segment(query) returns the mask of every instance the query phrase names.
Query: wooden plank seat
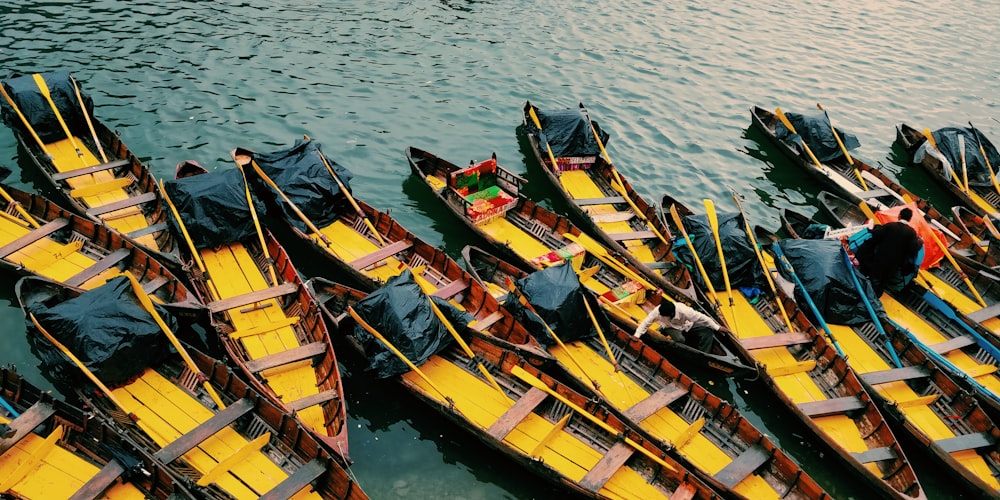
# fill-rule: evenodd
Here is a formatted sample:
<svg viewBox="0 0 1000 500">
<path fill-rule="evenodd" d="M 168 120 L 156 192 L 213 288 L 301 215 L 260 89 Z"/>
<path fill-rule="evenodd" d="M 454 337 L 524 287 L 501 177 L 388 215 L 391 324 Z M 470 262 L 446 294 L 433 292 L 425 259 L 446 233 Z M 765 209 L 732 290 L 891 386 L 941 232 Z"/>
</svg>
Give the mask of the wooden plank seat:
<svg viewBox="0 0 1000 500">
<path fill-rule="evenodd" d="M 338 390 L 331 389 L 293 401 L 283 403 L 293 413 L 301 410 L 307 408 L 321 404 L 339 398 Z"/>
<path fill-rule="evenodd" d="M 260 496 L 260 500 L 282 500 L 290 498 L 317 479 L 325 472 L 328 466 L 320 459 L 314 459 L 299 468 L 289 476 L 283 480 L 273 488 Z"/>
<path fill-rule="evenodd" d="M 663 261 L 658 261 L 656 262 L 643 262 L 643 264 L 650 269 L 655 270 L 661 270 L 670 269 L 677 266 L 678 264 L 677 262 Z"/>
<path fill-rule="evenodd" d="M 912 366 L 910 367 L 897 368 L 860 374 L 860 378 L 868 384 L 873 385 L 918 378 L 922 378 L 930 376 L 929 370 L 922 366 Z"/>
<path fill-rule="evenodd" d="M 720 471 L 714 475 L 714 478 L 726 487 L 731 489 L 738 484 L 744 479 L 755 472 L 757 469 L 768 461 L 771 455 L 761 444 L 755 444 L 737 457 Z"/>
<path fill-rule="evenodd" d="M 879 461 L 895 460 L 897 457 L 895 453 L 890 447 L 880 447 L 867 450 L 863 452 L 852 452 L 852 454 L 860 463 L 864 464 Z"/>
<path fill-rule="evenodd" d="M 608 235 L 613 241 L 620 241 L 639 240 L 657 238 L 656 234 L 652 231 L 635 231 L 637 232 L 617 233 L 612 233 Z"/>
<path fill-rule="evenodd" d="M 799 403 L 798 408 L 806 415 L 812 418 L 815 418 L 839 414 L 842 414 L 864 409 L 867 405 L 857 396 L 849 396 L 818 401 Z"/>
<path fill-rule="evenodd" d="M 1000 315 L 1000 303 L 997 303 L 985 308 L 974 311 L 966 315 L 970 320 L 981 323 L 981 322 Z"/>
<path fill-rule="evenodd" d="M 297 292 L 299 286 L 295 283 L 283 283 L 281 285 L 236 296 L 208 303 L 207 306 L 211 312 L 216 313 L 279 297 Z"/>
<path fill-rule="evenodd" d="M 633 212 L 627 211 L 625 212 L 615 212 L 598 214 L 594 214 L 590 216 L 593 221 L 599 223 L 607 223 L 624 222 L 630 220 L 637 215 Z"/>
<path fill-rule="evenodd" d="M 19 442 L 26 436 L 32 432 L 34 428 L 44 422 L 55 413 L 53 406 L 47 402 L 39 401 L 8 424 L 13 433 L 11 436 L 0 440 L 0 455 L 5 453 Z"/>
<path fill-rule="evenodd" d="M 748 350 L 753 350 L 802 344 L 809 343 L 813 341 L 812 337 L 803 333 L 784 333 L 746 338 L 740 339 L 741 345 Z"/>
<path fill-rule="evenodd" d="M 460 279 L 448 283 L 431 294 L 432 296 L 444 299 L 449 299 L 469 287 L 469 285 L 467 281 Z"/>
<path fill-rule="evenodd" d="M 864 200 L 875 198 L 879 198 L 889 196 L 895 196 L 884 189 L 877 188 L 864 191 L 858 191 L 853 194 Z"/>
<path fill-rule="evenodd" d="M 237 420 L 240 417 L 253 410 L 255 404 L 250 400 L 245 398 L 231 404 L 225 409 L 217 413 L 187 433 L 165 446 L 155 453 L 154 457 L 165 464 L 169 464 Z"/>
<path fill-rule="evenodd" d="M 75 198 L 82 198 L 92 196 L 96 196 L 107 193 L 119 191 L 129 186 L 133 182 L 131 178 L 116 178 L 109 181 L 89 185 L 71 190 L 69 196 Z"/>
<path fill-rule="evenodd" d="M 54 181 L 60 181 L 103 171 L 110 170 L 131 164 L 130 160 L 120 159 L 100 164 L 56 173 L 51 176 Z"/>
<path fill-rule="evenodd" d="M 605 453 L 595 466 L 589 470 L 585 476 L 580 480 L 580 486 L 590 492 L 597 493 L 637 450 L 623 441 L 618 441 Z"/>
<path fill-rule="evenodd" d="M 669 500 L 692 500 L 698 492 L 697 488 L 689 482 L 686 481 L 679 484 L 672 495 L 669 498 Z"/>
<path fill-rule="evenodd" d="M 155 201 L 158 199 L 157 193 L 153 192 L 146 192 L 146 193 L 115 202 L 90 208 L 86 212 L 87 216 L 98 217 L 105 214 L 119 210 Z"/>
<path fill-rule="evenodd" d="M 228 334 L 229 339 L 238 340 L 247 337 L 265 334 L 287 327 L 297 324 L 300 319 L 300 316 L 284 317 L 279 320 L 253 326 L 243 329 L 234 331 Z"/>
<path fill-rule="evenodd" d="M 69 225 L 69 220 L 65 218 L 57 218 L 8 243 L 0 248 L 0 258 L 5 258 L 14 253 L 25 248 L 30 245 L 47 237 L 53 233 Z"/>
<path fill-rule="evenodd" d="M 947 453 L 953 453 L 961 451 L 993 446 L 996 442 L 996 438 L 987 433 L 974 433 L 933 441 Z"/>
<path fill-rule="evenodd" d="M 946 341 L 927 346 L 930 349 L 939 354 L 945 354 L 952 351 L 964 348 L 965 347 L 976 344 L 976 339 L 970 335 L 963 335 L 958 337 L 953 338 Z"/>
<path fill-rule="evenodd" d="M 502 440 L 542 402 L 549 395 L 544 391 L 534 387 L 529 390 L 490 426 L 487 430 L 488 434 L 498 440 Z"/>
<path fill-rule="evenodd" d="M 161 275 L 143 284 L 142 287 L 146 294 L 150 294 L 152 293 L 169 282 L 167 278 Z"/>
<path fill-rule="evenodd" d="M 624 411 L 624 416 L 631 421 L 638 423 L 649 417 L 655 413 L 660 409 L 665 407 L 688 393 L 688 390 L 675 384 L 671 383 L 659 389 L 650 395 Z"/>
<path fill-rule="evenodd" d="M 104 496 L 104 493 L 126 470 L 118 460 L 112 459 L 95 475 L 89 479 L 86 483 L 71 496 L 68 500 L 95 500 Z"/>
<path fill-rule="evenodd" d="M 485 318 L 479 320 L 469 327 L 474 330 L 480 332 L 484 332 L 498 321 L 503 318 L 503 314 L 499 311 L 495 311 L 489 315 Z"/>
<path fill-rule="evenodd" d="M 386 259 L 413 246 L 412 241 L 406 240 L 401 240 L 388 245 L 351 262 L 351 267 L 356 270 L 361 270 L 371 265 Z"/>
<path fill-rule="evenodd" d="M 131 255 L 131 248 L 121 248 L 104 257 L 93 264 L 65 281 L 66 285 L 78 287 L 85 283 L 92 278 L 116 265 Z"/>
<path fill-rule="evenodd" d="M 126 237 L 134 239 L 161 231 L 167 230 L 168 226 L 166 222 L 150 225 L 145 227 L 125 234 Z"/>
<path fill-rule="evenodd" d="M 248 361 L 246 364 L 246 369 L 252 373 L 258 373 L 265 370 L 315 357 L 325 353 L 329 345 L 323 342 L 314 342 L 266 356 Z"/>
<path fill-rule="evenodd" d="M 576 205 L 581 206 L 601 205 L 608 204 L 617 204 L 626 203 L 626 200 L 620 196 L 614 196 L 616 197 L 593 198 L 584 198 L 572 200 Z"/>
</svg>

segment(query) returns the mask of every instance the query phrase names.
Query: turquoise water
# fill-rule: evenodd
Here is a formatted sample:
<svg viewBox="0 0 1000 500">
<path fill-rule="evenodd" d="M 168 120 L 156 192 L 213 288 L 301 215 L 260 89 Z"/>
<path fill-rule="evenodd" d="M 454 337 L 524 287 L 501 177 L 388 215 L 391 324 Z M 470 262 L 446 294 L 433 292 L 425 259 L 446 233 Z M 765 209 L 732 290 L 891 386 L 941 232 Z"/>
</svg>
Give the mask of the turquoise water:
<svg viewBox="0 0 1000 500">
<path fill-rule="evenodd" d="M 97 117 L 119 131 L 126 142 L 161 177 L 171 177 L 175 163 L 192 158 L 211 168 L 230 168 L 229 150 L 239 145 L 263 152 L 281 148 L 305 134 L 323 142 L 326 154 L 355 172 L 354 193 L 374 206 L 389 210 L 407 228 L 456 256 L 463 245 L 475 242 L 450 215 L 438 209 L 422 184 L 411 178 L 402 150 L 411 144 L 458 163 L 484 159 L 495 151 L 502 165 L 529 178 L 528 195 L 560 210 L 517 130 L 521 106 L 528 99 L 544 109 L 571 107 L 582 101 L 613 137 L 608 146 L 611 158 L 644 196 L 655 201 L 666 191 L 693 207 L 712 197 L 721 210 L 734 209 L 726 185 L 741 191 L 752 222 L 776 228 L 778 208 L 791 207 L 810 214 L 818 187 L 746 130 L 751 104 L 797 111 L 823 104 L 840 126 L 858 135 L 863 145 L 859 155 L 944 205 L 951 201 L 920 174 L 893 164 L 888 157 L 896 122 L 934 128 L 971 121 L 995 141 L 1000 135 L 996 102 L 1000 81 L 990 66 L 1000 35 L 987 25 L 1000 14 L 1000 4 L 909 1 L 807 3 L 733 2 L 490 2 L 461 0 L 394 2 L 136 1 L 38 2 L 15 0 L 0 5 L 0 73 L 70 69 L 95 101 Z M 373 498 L 539 498 L 558 493 L 444 421 L 394 385 L 350 377 L 346 385 L 350 398 L 352 470 Z M 837 498 L 873 496 L 832 459 L 759 383 L 735 383 L 710 374 L 695 374 L 699 380 L 743 409 Z M 23 321 L 12 292 L 13 276 L 2 275 L 0 290 L 0 362 L 10 363 L 44 386 L 26 342 Z M 29 162 L 20 160 L 14 135 L 0 129 L 0 162 L 16 172 L 7 182 L 32 190 L 45 187 Z M 959 497 L 952 480 L 911 446 L 906 449 L 931 497 Z M 338 277 L 302 252 L 299 265 L 304 274 Z"/>
</svg>

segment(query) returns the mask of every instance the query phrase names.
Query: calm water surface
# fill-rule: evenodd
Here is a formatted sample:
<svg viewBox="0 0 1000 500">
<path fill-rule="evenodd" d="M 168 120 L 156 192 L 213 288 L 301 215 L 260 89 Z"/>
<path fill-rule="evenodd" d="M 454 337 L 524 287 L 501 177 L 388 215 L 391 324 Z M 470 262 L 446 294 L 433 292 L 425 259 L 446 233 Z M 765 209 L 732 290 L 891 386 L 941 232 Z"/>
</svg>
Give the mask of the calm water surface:
<svg viewBox="0 0 1000 500">
<path fill-rule="evenodd" d="M 228 151 L 237 145 L 265 152 L 283 147 L 305 134 L 323 142 L 325 153 L 355 172 L 354 193 L 374 206 L 391 211 L 407 228 L 456 256 L 463 245 L 476 242 L 435 203 L 422 184 L 411 179 L 402 151 L 411 144 L 459 163 L 483 159 L 495 151 L 503 165 L 530 178 L 529 196 L 560 210 L 517 130 L 520 108 L 527 98 L 544 109 L 571 107 L 582 101 L 612 135 L 608 153 L 623 172 L 650 201 L 668 192 L 693 207 L 712 197 L 722 210 L 733 209 L 726 184 L 742 192 L 752 222 L 776 228 L 778 208 L 791 207 L 812 214 L 817 187 L 746 130 L 752 103 L 794 111 L 825 105 L 840 126 L 857 134 L 863 145 L 858 155 L 885 168 L 919 193 L 947 206 L 951 201 L 922 176 L 893 164 L 889 155 L 896 122 L 934 128 L 973 121 L 986 135 L 1000 139 L 996 97 L 1000 88 L 992 57 L 1000 46 L 1000 33 L 988 24 L 1000 14 L 1000 3 L 936 1 L 746 2 L 426 1 L 393 2 L 243 1 L 98 1 L 78 2 L 13 0 L 0 4 L 0 71 L 6 73 L 70 69 L 95 100 L 97 116 L 121 133 L 126 143 L 161 177 L 171 177 L 175 163 L 192 158 L 211 168 L 230 168 Z M 444 421 L 394 385 L 353 376 L 345 383 L 350 399 L 352 469 L 372 498 L 543 498 L 560 494 Z M 759 383 L 735 382 L 695 372 L 697 379 L 742 409 L 837 498 L 872 497 Z M 46 385 L 26 344 L 24 323 L 13 294 L 13 276 L 0 276 L 0 361 L 13 364 L 36 383 Z M 931 498 L 969 496 L 912 445 L 906 448 Z M 45 190 L 30 164 L 21 159 L 13 134 L 0 129 L 0 162 L 16 171 L 8 182 L 30 189 Z M 339 277 L 294 247 L 302 274 Z"/>
</svg>

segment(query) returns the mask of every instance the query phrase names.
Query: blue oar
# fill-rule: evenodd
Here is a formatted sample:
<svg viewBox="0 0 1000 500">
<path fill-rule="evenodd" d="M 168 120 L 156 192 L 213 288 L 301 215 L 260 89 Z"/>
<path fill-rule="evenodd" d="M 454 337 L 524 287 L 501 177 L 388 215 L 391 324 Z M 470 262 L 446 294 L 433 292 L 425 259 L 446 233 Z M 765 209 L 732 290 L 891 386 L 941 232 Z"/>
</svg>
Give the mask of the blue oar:
<svg viewBox="0 0 1000 500">
<path fill-rule="evenodd" d="M 942 313 L 949 319 L 958 325 L 976 340 L 977 346 L 983 349 L 994 358 L 1000 360 L 1000 350 L 988 341 L 977 331 L 958 316 L 953 307 L 929 290 L 924 293 L 923 298 L 927 303 Z"/>
<path fill-rule="evenodd" d="M 20 416 L 18 412 L 0 395 L 0 406 L 2 406 L 15 418 Z"/>
<path fill-rule="evenodd" d="M 856 275 L 854 270 L 854 266 L 850 259 L 850 257 L 845 250 L 840 250 L 849 274 L 859 294 L 859 296 L 864 304 L 875 326 L 885 341 L 885 345 L 894 363 L 897 368 L 902 367 L 902 365 L 895 350 L 892 345 L 891 340 L 874 310 L 868 298 L 866 293 Z"/>
<path fill-rule="evenodd" d="M 785 256 L 778 243 L 774 242 L 772 247 L 778 262 L 782 267 L 793 279 L 795 283 L 803 293 L 807 303 L 829 340 L 841 356 L 845 355 L 832 333 L 820 312 L 813 302 L 809 293 L 798 277 L 790 263 Z"/>
</svg>

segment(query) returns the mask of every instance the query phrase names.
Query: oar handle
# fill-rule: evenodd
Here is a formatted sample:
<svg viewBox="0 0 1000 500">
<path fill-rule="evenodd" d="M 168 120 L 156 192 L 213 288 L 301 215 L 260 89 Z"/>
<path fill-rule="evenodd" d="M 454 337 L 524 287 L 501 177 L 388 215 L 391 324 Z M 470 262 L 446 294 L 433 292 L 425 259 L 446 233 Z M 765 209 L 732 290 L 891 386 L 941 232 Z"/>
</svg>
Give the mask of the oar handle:
<svg viewBox="0 0 1000 500">
<path fill-rule="evenodd" d="M 200 258 L 198 250 L 191 238 L 185 224 L 180 216 L 179 212 L 176 207 L 172 202 L 168 194 L 162 179 L 160 181 L 160 188 L 163 198 L 177 222 L 182 234 L 190 249 L 193 259 L 201 272 L 205 273 L 206 269 Z"/>
<path fill-rule="evenodd" d="M 476 357 L 476 355 L 436 304 L 431 296 L 427 296 L 428 301 L 436 317 L 442 322 L 449 333 L 456 341 L 460 345 L 462 349 L 470 359 L 475 360 L 480 371 L 491 385 L 503 395 L 504 391 L 495 379 Z"/>
<path fill-rule="evenodd" d="M 827 112 L 827 118 L 830 123 L 831 129 L 832 134 L 836 141 L 839 147 L 844 154 L 849 164 L 853 166 L 854 165 L 854 161 L 842 140 L 837 132 L 836 128 L 830 118 Z M 819 110 L 826 111 L 819 102 L 816 105 Z"/>
<path fill-rule="evenodd" d="M 784 113 L 780 108 L 776 108 L 775 114 L 784 125 L 794 134 L 799 135 Z M 822 169 L 823 165 L 813 153 L 811 149 L 806 143 L 805 139 L 800 136 L 804 148 L 807 154 L 813 162 L 818 168 Z"/>
<path fill-rule="evenodd" d="M 255 171 L 286 203 L 306 225 L 309 229 L 315 233 L 320 240 L 329 247 L 331 243 L 328 239 L 297 206 L 287 196 L 277 185 L 260 167 L 254 159 L 250 158 L 249 162 Z M 239 166 L 241 159 L 237 158 L 234 151 L 234 160 Z"/>
<path fill-rule="evenodd" d="M 716 290 L 710 279 L 708 274 L 686 230 L 683 225 L 683 222 L 676 208 L 675 204 L 671 204 L 669 208 L 670 213 L 675 225 L 681 233 L 690 252 L 691 252 L 697 267 L 705 283 L 705 285 L 711 292 L 715 302 L 715 306 L 717 311 L 722 307 Z"/>
<path fill-rule="evenodd" d="M 77 100 L 80 105 L 82 113 L 84 117 L 100 155 L 103 163 L 107 163 L 108 161 L 96 131 L 93 125 L 90 114 L 84 102 L 83 103 L 81 92 L 75 79 L 70 75 L 70 81 L 72 82 Z"/>
<path fill-rule="evenodd" d="M 7 191 L 0 186 L 0 195 L 7 201 L 14 206 L 16 211 L 31 225 L 36 228 L 40 227 L 40 225 L 23 207 L 20 203 L 13 199 Z"/>
</svg>

